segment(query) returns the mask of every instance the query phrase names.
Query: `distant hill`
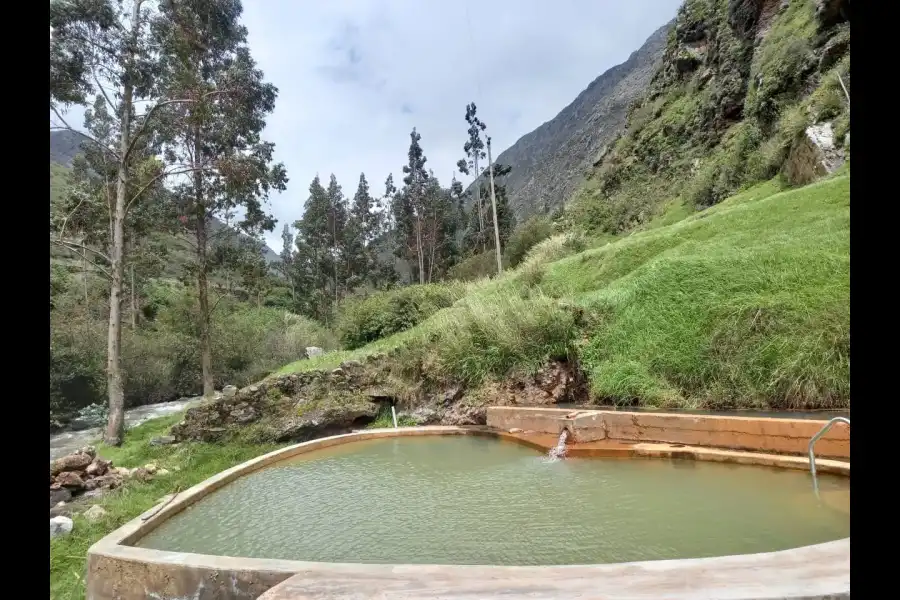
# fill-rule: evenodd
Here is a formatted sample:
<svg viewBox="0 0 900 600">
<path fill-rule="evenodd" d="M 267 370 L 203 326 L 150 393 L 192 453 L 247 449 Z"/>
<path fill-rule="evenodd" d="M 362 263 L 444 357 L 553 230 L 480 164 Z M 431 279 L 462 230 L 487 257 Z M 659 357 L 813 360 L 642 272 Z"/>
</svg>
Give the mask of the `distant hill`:
<svg viewBox="0 0 900 600">
<path fill-rule="evenodd" d="M 86 136 L 76 132 L 65 130 L 50 131 L 49 147 L 50 163 L 50 191 L 51 201 L 65 192 L 66 179 L 74 158 L 80 151 L 82 144 L 87 140 Z M 265 246 L 262 253 L 269 264 L 279 260 L 278 255 L 269 247 Z M 211 227 L 213 231 L 225 226 L 223 222 L 214 218 Z"/>
<path fill-rule="evenodd" d="M 523 136 L 510 147 L 495 157 L 495 161 L 513 167 L 506 183 L 510 201 L 519 223 L 534 213 L 548 212 L 563 204 L 580 185 L 584 174 L 597 160 L 601 150 L 623 130 L 629 105 L 642 96 L 661 61 L 672 22 L 656 30 L 624 63 L 611 68 L 600 75 L 568 105 L 551 120 Z"/>
</svg>

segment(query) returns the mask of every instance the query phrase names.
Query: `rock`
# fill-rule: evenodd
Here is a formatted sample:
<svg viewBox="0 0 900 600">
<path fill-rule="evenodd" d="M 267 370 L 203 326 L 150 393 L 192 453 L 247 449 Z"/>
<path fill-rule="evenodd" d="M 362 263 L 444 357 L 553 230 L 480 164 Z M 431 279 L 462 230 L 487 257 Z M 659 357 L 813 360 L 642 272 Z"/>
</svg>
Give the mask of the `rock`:
<svg viewBox="0 0 900 600">
<path fill-rule="evenodd" d="M 98 490 L 105 490 L 114 489 L 120 486 L 122 481 L 123 477 L 117 473 L 111 473 L 106 475 L 101 476 L 90 479 L 85 482 L 85 489 L 89 491 Z"/>
<path fill-rule="evenodd" d="M 143 466 L 143 468 L 151 475 L 156 473 L 158 469 L 157 465 L 154 463 L 149 463 Z"/>
<path fill-rule="evenodd" d="M 90 454 L 79 451 L 78 452 L 61 457 L 57 459 L 50 464 L 50 473 L 55 476 L 60 473 L 70 471 L 79 472 L 84 470 L 93 460 L 94 456 Z"/>
<path fill-rule="evenodd" d="M 57 537 L 63 537 L 68 535 L 72 532 L 74 525 L 72 519 L 64 516 L 57 516 L 50 519 L 50 539 Z"/>
<path fill-rule="evenodd" d="M 850 5 L 849 0 L 815 0 L 815 15 L 820 31 L 825 30 L 837 24 L 850 20 Z"/>
<path fill-rule="evenodd" d="M 81 448 L 76 452 L 81 454 L 85 454 L 91 457 L 92 459 L 96 457 L 96 447 L 89 445 Z"/>
<path fill-rule="evenodd" d="M 689 73 L 694 71 L 702 64 L 706 54 L 706 44 L 688 44 L 681 47 L 675 57 L 674 62 L 675 67 L 679 74 L 684 74 Z"/>
<path fill-rule="evenodd" d="M 519 428 L 512 428 L 508 430 L 508 433 L 513 434 L 523 433 L 523 430 Z"/>
<path fill-rule="evenodd" d="M 440 422 L 443 413 L 435 409 L 427 407 L 421 407 L 411 412 L 406 412 L 398 414 L 398 418 L 404 416 L 411 420 L 416 426 L 432 424 Z"/>
<path fill-rule="evenodd" d="M 446 413 L 442 420 L 442 424 L 459 426 L 466 425 L 484 425 L 486 422 L 486 410 L 484 407 L 460 405 L 455 405 L 452 410 Z"/>
<path fill-rule="evenodd" d="M 97 456 L 85 470 L 86 475 L 90 477 L 95 477 L 103 475 L 106 473 L 111 463 Z"/>
<path fill-rule="evenodd" d="M 131 472 L 131 477 L 140 481 L 144 482 L 148 482 L 152 480 L 152 474 L 144 467 L 138 467 Z"/>
<path fill-rule="evenodd" d="M 57 488 L 59 489 L 51 489 L 49 493 L 49 506 L 52 507 L 57 505 L 61 502 L 65 502 L 69 501 L 72 497 L 71 491 L 62 487 Z"/>
<path fill-rule="evenodd" d="M 56 478 L 56 484 L 63 487 L 68 488 L 71 490 L 79 490 L 84 489 L 85 484 L 82 478 L 76 472 L 67 471 L 59 474 Z"/>
<path fill-rule="evenodd" d="M 222 392 L 223 398 L 229 398 L 233 397 L 237 394 L 237 390 L 236 386 L 228 385 L 223 388 Z"/>
<path fill-rule="evenodd" d="M 306 347 L 305 350 L 306 357 L 309 359 L 314 357 L 323 355 L 325 353 L 323 349 L 319 347 Z"/>
<path fill-rule="evenodd" d="M 795 186 L 806 185 L 819 178 L 833 172 L 842 165 L 845 159 L 844 151 L 835 147 L 834 140 L 834 132 L 831 123 L 823 123 L 808 127 L 800 138 L 794 142 L 783 168 L 783 172 L 786 179 L 790 184 Z"/>
<path fill-rule="evenodd" d="M 164 468 L 160 468 L 156 473 L 156 475 L 161 476 L 166 476 L 170 474 L 169 470 L 168 470 Z"/>
<path fill-rule="evenodd" d="M 448 406 L 457 402 L 462 398 L 464 392 L 463 388 L 459 386 L 456 386 L 449 389 L 443 393 L 441 397 L 441 401 L 444 406 Z"/>
<path fill-rule="evenodd" d="M 174 436 L 159 436 L 151 439 L 149 443 L 152 446 L 159 446 L 175 444 L 176 440 Z"/>
<path fill-rule="evenodd" d="M 101 506 L 97 505 L 93 505 L 84 513 L 84 517 L 90 522 L 94 523 L 99 521 L 106 517 L 107 513 Z"/>
<path fill-rule="evenodd" d="M 330 434 L 348 430 L 375 419 L 379 412 L 379 404 L 362 399 L 345 403 L 336 399 L 332 402 L 324 402 L 310 409 L 300 416 L 290 417 L 280 420 L 268 429 L 268 437 L 277 442 L 295 441 L 299 442 Z"/>
<path fill-rule="evenodd" d="M 828 41 L 822 49 L 820 55 L 818 68 L 820 72 L 824 72 L 840 60 L 847 52 L 850 46 L 850 39 L 849 35 L 837 35 L 828 40 Z"/>
</svg>

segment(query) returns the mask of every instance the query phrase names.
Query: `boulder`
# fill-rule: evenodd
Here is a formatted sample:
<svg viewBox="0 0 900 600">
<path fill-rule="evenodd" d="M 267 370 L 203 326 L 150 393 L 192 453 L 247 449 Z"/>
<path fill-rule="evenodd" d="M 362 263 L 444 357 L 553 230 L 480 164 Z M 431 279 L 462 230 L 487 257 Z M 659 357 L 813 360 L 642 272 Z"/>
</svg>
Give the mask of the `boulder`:
<svg viewBox="0 0 900 600">
<path fill-rule="evenodd" d="M 90 522 L 94 523 L 99 521 L 107 516 L 107 512 L 99 505 L 93 505 L 84 513 L 84 517 Z"/>
<path fill-rule="evenodd" d="M 97 457 L 86 467 L 85 472 L 88 477 L 95 477 L 104 475 L 107 471 L 111 463 L 101 458 Z"/>
<path fill-rule="evenodd" d="M 787 159 L 783 167 L 783 173 L 787 181 L 792 185 L 797 186 L 806 185 L 819 178 L 834 172 L 845 160 L 845 153 L 834 145 L 834 132 L 831 123 L 822 123 L 808 127 L 804 132 L 793 144 Z"/>
<path fill-rule="evenodd" d="M 306 347 L 305 352 L 306 358 L 310 359 L 314 357 L 323 355 L 325 353 L 323 349 L 319 347 Z"/>
<path fill-rule="evenodd" d="M 69 471 L 60 473 L 55 480 L 56 485 L 73 490 L 82 490 L 85 486 L 83 479 L 75 472 Z"/>
<path fill-rule="evenodd" d="M 131 472 L 130 476 L 142 482 L 148 482 L 152 480 L 152 474 L 144 467 L 138 467 Z"/>
<path fill-rule="evenodd" d="M 222 396 L 226 398 L 232 397 L 236 395 L 238 390 L 236 386 L 232 385 L 228 385 L 223 388 L 222 392 Z"/>
<path fill-rule="evenodd" d="M 51 508 L 59 504 L 59 502 L 68 502 L 72 497 L 71 491 L 66 488 L 59 487 L 56 489 L 51 489 L 49 493 L 49 507 Z"/>
<path fill-rule="evenodd" d="M 73 519 L 63 516 L 57 516 L 50 518 L 50 539 L 57 537 L 61 537 L 69 535 L 72 531 L 74 527 Z"/>
<path fill-rule="evenodd" d="M 420 407 L 411 412 L 406 412 L 398 414 L 398 418 L 401 416 L 405 416 L 417 426 L 439 423 L 444 415 L 441 412 L 435 409 L 428 407 Z"/>
<path fill-rule="evenodd" d="M 305 410 L 302 415 L 286 417 L 277 421 L 267 429 L 267 437 L 277 442 L 287 442 L 291 441 L 300 442 L 342 431 L 348 431 L 354 427 L 370 422 L 377 417 L 380 407 L 375 403 L 361 397 L 355 401 L 347 402 L 322 402 Z"/>
<path fill-rule="evenodd" d="M 114 489 L 120 486 L 123 478 L 122 476 L 116 473 L 111 473 L 90 479 L 85 482 L 85 489 L 89 491 L 96 490 L 105 490 Z"/>
<path fill-rule="evenodd" d="M 174 436 L 159 436 L 151 439 L 149 444 L 153 446 L 157 446 L 170 445 L 175 443 L 176 441 Z"/>
<path fill-rule="evenodd" d="M 850 20 L 850 5 L 849 0 L 815 0 L 815 16 L 820 30 L 826 30 L 833 26 Z"/>
<path fill-rule="evenodd" d="M 158 469 L 157 465 L 154 463 L 149 463 L 143 466 L 143 468 L 151 475 L 156 473 Z"/>
<path fill-rule="evenodd" d="M 59 458 L 53 461 L 50 465 L 50 473 L 55 476 L 63 472 L 80 472 L 87 468 L 93 460 L 94 456 L 88 453 L 84 453 L 80 451 Z"/>
</svg>

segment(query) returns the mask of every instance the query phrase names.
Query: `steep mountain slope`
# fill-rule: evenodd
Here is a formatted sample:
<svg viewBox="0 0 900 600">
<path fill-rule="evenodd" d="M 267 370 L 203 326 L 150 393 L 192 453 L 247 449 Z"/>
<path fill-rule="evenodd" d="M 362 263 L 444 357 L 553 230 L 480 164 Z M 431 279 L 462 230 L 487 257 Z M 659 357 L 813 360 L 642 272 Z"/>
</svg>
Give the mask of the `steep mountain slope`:
<svg viewBox="0 0 900 600">
<path fill-rule="evenodd" d="M 848 0 L 686 0 L 680 8 L 660 66 L 643 99 L 629 110 L 627 127 L 567 206 L 567 220 L 581 228 L 615 234 L 639 228 L 667 210 L 682 215 L 713 205 L 742 188 L 779 174 L 790 185 L 804 185 L 834 170 L 846 159 L 849 146 L 850 32 Z"/>
<path fill-rule="evenodd" d="M 656 30 L 639 49 L 631 54 L 625 62 L 608 70 L 595 79 L 578 97 L 555 117 L 521 138 L 494 158 L 498 163 L 513 166 L 506 184 L 512 206 L 519 222 L 536 213 L 551 211 L 566 201 L 579 184 L 584 171 L 594 163 L 599 153 L 624 127 L 628 106 L 642 95 L 659 65 L 671 23 Z"/>
<path fill-rule="evenodd" d="M 77 132 L 58 130 L 50 132 L 49 141 L 50 173 L 50 193 L 51 201 L 60 196 L 65 190 L 67 174 L 76 155 L 80 152 L 80 148 L 87 138 Z M 272 263 L 279 260 L 278 256 L 269 246 L 264 246 L 263 253 L 267 262 Z M 217 231 L 225 225 L 218 219 L 212 218 L 211 231 Z M 180 247 L 184 245 L 175 242 L 175 247 Z"/>
</svg>

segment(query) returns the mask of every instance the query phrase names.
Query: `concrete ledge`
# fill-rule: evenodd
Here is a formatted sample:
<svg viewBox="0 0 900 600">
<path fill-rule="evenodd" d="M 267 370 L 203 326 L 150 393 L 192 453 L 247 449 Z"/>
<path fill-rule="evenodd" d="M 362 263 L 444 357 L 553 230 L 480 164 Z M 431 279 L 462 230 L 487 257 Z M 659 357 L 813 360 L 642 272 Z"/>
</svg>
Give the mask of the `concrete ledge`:
<svg viewBox="0 0 900 600">
<path fill-rule="evenodd" d="M 520 407 L 488 407 L 487 412 L 487 426 L 505 431 L 515 428 L 533 432 L 558 435 L 564 427 L 568 429 L 578 443 L 613 440 L 637 443 L 653 442 L 733 449 L 755 452 L 806 455 L 809 440 L 828 422 L 823 420 L 647 413 L 622 411 L 578 410 Z M 817 442 L 816 456 L 840 459 L 850 459 L 850 436 L 848 428 L 838 424 Z"/>
<path fill-rule="evenodd" d="M 745 599 L 849 597 L 849 539 L 768 554 L 608 565 L 532 567 L 341 564 L 215 556 L 154 550 L 130 546 L 169 518 L 237 478 L 293 456 L 339 444 L 375 438 L 429 435 L 488 435 L 543 449 L 542 441 L 478 428 L 442 427 L 373 430 L 329 437 L 283 448 L 228 469 L 175 496 L 167 505 L 160 504 L 95 543 L 88 551 L 87 600 L 135 600 L 149 598 L 161 600 L 242 600 L 296 598 L 451 598 L 489 599 L 517 595 L 538 598 L 580 597 L 614 599 L 668 598 L 674 600 L 693 598 Z M 666 457 L 684 449 L 655 444 L 633 444 L 627 450 L 632 456 Z M 710 449 L 692 449 L 697 459 L 742 462 L 749 459 Z M 779 466 L 790 457 L 769 456 L 772 465 Z"/>
</svg>

